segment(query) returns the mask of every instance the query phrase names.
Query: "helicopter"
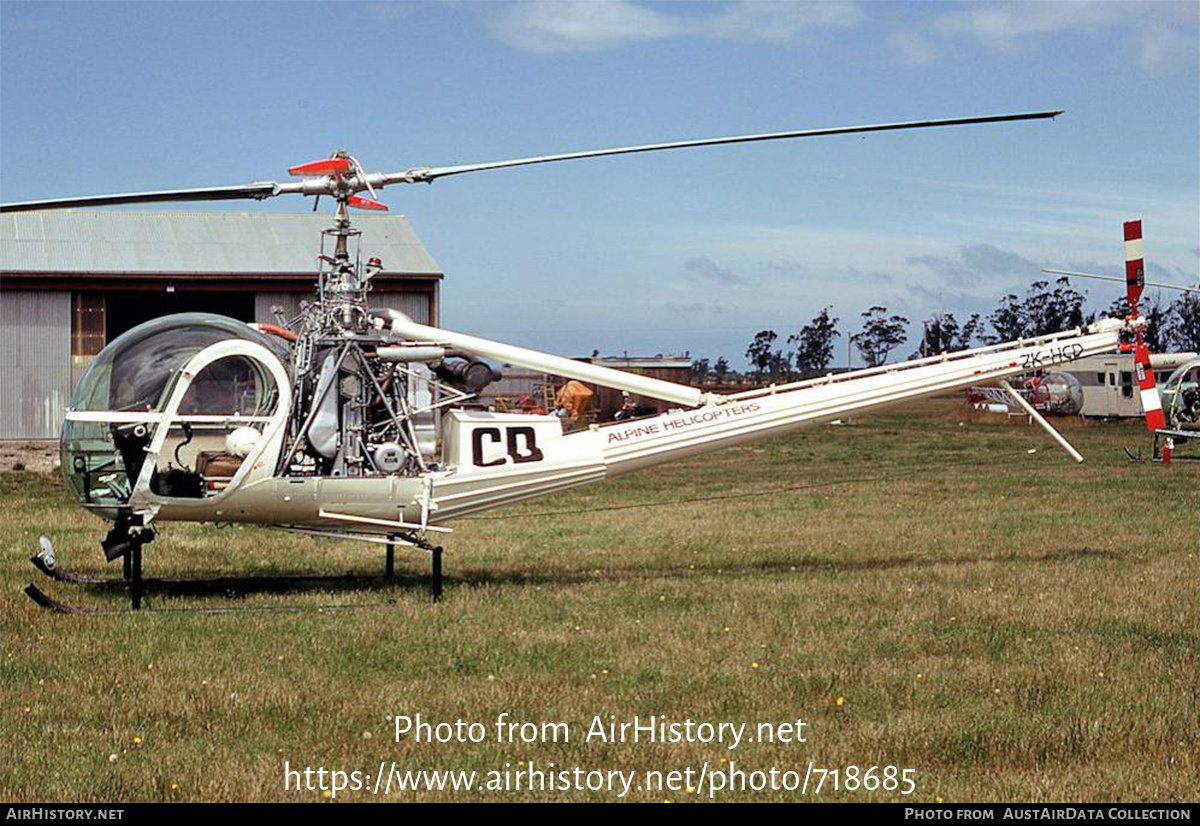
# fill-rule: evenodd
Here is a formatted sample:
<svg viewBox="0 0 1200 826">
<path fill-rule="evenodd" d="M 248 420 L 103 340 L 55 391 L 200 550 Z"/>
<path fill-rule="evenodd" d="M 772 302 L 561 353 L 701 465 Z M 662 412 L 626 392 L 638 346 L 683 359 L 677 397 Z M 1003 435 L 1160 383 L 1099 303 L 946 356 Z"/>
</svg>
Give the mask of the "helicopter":
<svg viewBox="0 0 1200 826">
<path fill-rule="evenodd" d="M 65 198 L 0 205 L 0 213 L 161 202 L 264 199 L 291 194 L 331 198 L 336 204 L 332 225 L 321 234 L 316 295 L 293 317 L 258 326 L 212 314 L 184 313 L 153 319 L 110 341 L 79 379 L 61 429 L 61 468 L 80 506 L 113 523 L 100 545 L 109 563 L 121 559 L 132 611 L 142 608 L 142 551 L 165 522 L 252 523 L 312 536 L 356 539 L 386 545 L 389 576 L 397 544 L 431 553 L 433 599 L 442 593 L 441 537 L 458 517 L 588 484 L 637 470 L 922 397 L 989 382 L 1117 349 L 1123 332 L 1138 335 L 1145 322 L 1136 314 L 1141 276 L 1128 283 L 1131 314 L 1068 331 L 725 395 L 418 323 L 397 310 L 370 306 L 371 282 L 382 262 L 364 255 L 360 231 L 352 226 L 349 209 L 387 210 L 377 191 L 396 184 L 428 183 L 464 173 L 578 159 L 760 141 L 1051 119 L 1061 110 L 817 129 L 652 144 L 444 167 L 416 167 L 393 173 L 369 173 L 346 151 L 288 169 L 295 181 Z M 489 360 L 667 402 L 667 413 L 568 430 L 559 415 L 488 411 L 469 404 L 497 375 Z M 52 545 L 45 539 L 33 563 L 58 580 L 81 581 L 56 568 Z M 25 592 L 41 606 L 60 611 L 72 610 L 30 584 Z"/>
<path fill-rule="evenodd" d="M 1161 361 L 1155 365 L 1140 331 L 1134 335 L 1132 343 L 1122 343 L 1121 352 L 1133 353 L 1136 379 L 1140 390 L 1139 398 L 1147 428 L 1154 435 L 1152 459 L 1170 465 L 1176 445 L 1200 438 L 1200 360 L 1195 353 L 1178 354 L 1175 358 L 1160 356 Z M 1124 223 L 1124 235 L 1126 254 L 1126 282 L 1131 283 L 1140 279 L 1142 286 L 1151 286 L 1196 295 L 1200 301 L 1200 287 L 1194 287 L 1144 280 L 1144 257 L 1142 223 L 1139 219 Z M 1069 277 L 1080 277 L 1109 281 L 1122 280 L 1116 276 L 1057 269 L 1043 269 L 1045 273 Z M 1156 387 L 1154 366 L 1173 368 L 1162 389 Z M 1133 461 L 1141 461 L 1140 455 L 1135 455 L 1126 447 L 1125 454 Z M 1136 297 L 1130 292 L 1129 301 L 1131 308 Z"/>
<path fill-rule="evenodd" d="M 1139 391 L 1136 408 L 1144 419 L 1148 430 L 1156 434 L 1160 431 L 1200 430 L 1200 360 L 1195 353 L 1150 353 L 1148 347 L 1142 353 L 1142 337 L 1140 333 L 1123 342 L 1120 352 L 1129 355 L 1134 368 L 1125 381 L 1138 377 Z M 1062 416 L 1089 415 L 1084 404 L 1085 389 L 1073 372 L 1039 372 L 1023 379 L 1016 391 L 1023 399 L 1042 413 Z M 1123 223 L 1127 276 L 1122 277 L 1069 270 L 1045 268 L 1042 273 L 1060 276 L 1062 282 L 1071 277 L 1123 282 L 1141 277 L 1143 287 L 1155 287 L 1200 295 L 1200 288 L 1144 280 L 1144 253 L 1141 220 L 1131 220 Z M 1002 387 L 974 386 L 969 389 L 967 400 L 978 407 L 1024 415 L 1024 406 Z M 1156 376 L 1169 376 L 1161 388 L 1157 387 Z M 1171 444 L 1166 445 L 1165 459 L 1169 464 Z M 1130 387 L 1126 398 L 1134 398 Z M 1187 439 L 1187 434 L 1179 433 L 1179 438 Z"/>
</svg>

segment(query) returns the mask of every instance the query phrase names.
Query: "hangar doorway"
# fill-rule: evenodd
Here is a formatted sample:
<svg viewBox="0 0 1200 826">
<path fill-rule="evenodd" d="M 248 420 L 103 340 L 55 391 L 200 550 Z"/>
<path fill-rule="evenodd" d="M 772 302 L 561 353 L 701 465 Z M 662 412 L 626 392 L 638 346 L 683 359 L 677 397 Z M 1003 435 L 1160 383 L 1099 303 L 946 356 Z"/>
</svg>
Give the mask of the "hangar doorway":
<svg viewBox="0 0 1200 826">
<path fill-rule="evenodd" d="M 71 293 L 70 353 L 71 387 L 75 385 L 83 371 L 108 342 L 144 322 L 166 315 L 183 312 L 210 312 L 249 322 L 255 321 L 255 293 L 246 291 L 180 290 L 169 292 L 162 288 L 150 290 L 124 289 L 117 290 L 76 292 Z"/>
<path fill-rule="evenodd" d="M 187 312 L 202 312 L 223 315 L 247 322 L 255 322 L 255 294 L 251 292 L 226 292 L 177 290 L 169 292 L 161 289 L 142 291 L 114 291 L 101 294 L 104 307 L 104 323 L 105 341 L 111 341 L 123 333 L 142 323 L 166 315 Z"/>
</svg>

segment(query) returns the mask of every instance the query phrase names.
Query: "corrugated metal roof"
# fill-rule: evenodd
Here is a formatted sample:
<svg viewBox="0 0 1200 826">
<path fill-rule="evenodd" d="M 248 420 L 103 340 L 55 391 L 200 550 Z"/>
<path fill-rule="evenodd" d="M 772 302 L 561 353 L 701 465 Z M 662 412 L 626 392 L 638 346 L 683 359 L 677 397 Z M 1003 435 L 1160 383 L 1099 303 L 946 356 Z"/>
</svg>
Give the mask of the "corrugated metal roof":
<svg viewBox="0 0 1200 826">
<path fill-rule="evenodd" d="M 592 357 L 587 360 L 594 364 L 617 369 L 690 369 L 693 363 L 691 357 L 677 356 L 659 356 L 607 357 Z"/>
<path fill-rule="evenodd" d="M 332 224 L 330 216 L 322 214 L 82 210 L 57 210 L 0 215 L 0 271 L 72 273 L 307 273 L 315 271 L 321 231 Z M 362 231 L 364 257 L 381 257 L 389 273 L 440 275 L 441 270 L 403 216 L 354 216 L 354 225 Z"/>
</svg>

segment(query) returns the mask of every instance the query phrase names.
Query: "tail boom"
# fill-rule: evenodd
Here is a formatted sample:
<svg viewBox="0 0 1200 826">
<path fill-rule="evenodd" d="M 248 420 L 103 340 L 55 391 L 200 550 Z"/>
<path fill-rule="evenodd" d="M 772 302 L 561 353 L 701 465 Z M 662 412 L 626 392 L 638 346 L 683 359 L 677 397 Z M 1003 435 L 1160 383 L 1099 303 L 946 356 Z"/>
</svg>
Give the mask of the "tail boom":
<svg viewBox="0 0 1200 826">
<path fill-rule="evenodd" d="M 433 521 L 441 522 L 461 515 L 562 490 L 647 467 L 893 405 L 1116 350 L 1123 322 L 1105 319 L 1086 330 L 1080 329 L 1032 340 L 1014 342 L 735 395 L 701 407 L 673 411 L 651 418 L 595 426 L 585 431 L 540 440 L 537 461 L 520 460 L 496 466 L 475 467 L 466 462 L 433 479 Z M 480 425 L 497 430 L 490 419 L 463 419 L 459 426 L 467 430 Z M 471 438 L 467 432 L 457 437 L 466 444 Z"/>
</svg>

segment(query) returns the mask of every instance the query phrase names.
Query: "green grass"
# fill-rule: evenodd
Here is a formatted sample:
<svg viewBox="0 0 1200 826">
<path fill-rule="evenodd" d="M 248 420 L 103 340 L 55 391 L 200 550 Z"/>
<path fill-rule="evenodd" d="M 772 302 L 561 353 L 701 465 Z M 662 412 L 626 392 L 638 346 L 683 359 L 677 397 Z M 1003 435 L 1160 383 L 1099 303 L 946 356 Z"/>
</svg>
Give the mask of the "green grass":
<svg viewBox="0 0 1200 826">
<path fill-rule="evenodd" d="M 935 401 L 654 470 L 456 523 L 446 543 L 447 599 L 430 605 L 423 556 L 400 557 L 406 573 L 397 583 L 347 585 L 336 590 L 173 596 L 150 590 L 148 611 L 136 616 L 64 617 L 39 610 L 19 592 L 28 580 L 72 604 L 109 609 L 125 604 L 121 589 L 49 583 L 26 562 L 42 531 L 54 537 L 61 564 L 78 573 L 114 574 L 96 545 L 105 525 L 76 508 L 56 478 L 14 472 L 0 477 L 4 513 L 2 629 L 0 798 L 11 801 L 320 800 L 320 793 L 283 791 L 283 764 L 376 772 L 381 759 L 406 768 L 497 770 L 521 760 L 592 769 L 677 770 L 734 759 L 743 770 L 888 765 L 916 770 L 913 794 L 821 791 L 820 799 L 1115 801 L 1198 799 L 1197 465 L 1128 464 L 1119 448 L 1149 442 L 1139 423 L 1064 423 L 1064 431 L 1089 460 L 1077 467 L 1036 428 L 972 416 L 950 401 Z M 292 572 L 381 572 L 379 547 L 325 542 L 252 528 L 169 525 L 146 551 L 147 576 Z M 607 744 L 582 740 L 596 714 L 728 722 L 808 722 L 804 744 Z M 419 713 L 426 720 L 488 724 L 488 741 L 467 745 L 394 742 L 392 717 Z M 514 721 L 569 723 L 570 744 L 496 744 L 492 722 L 505 710 Z M 298 607 L 292 612 L 207 615 L 169 609 L 227 605 Z M 607 792 L 471 795 L 473 799 L 613 799 Z M 717 799 L 798 799 L 798 792 L 726 793 Z M 693 795 L 634 792 L 632 799 L 685 801 Z M 408 797 L 463 799 L 446 791 Z"/>
</svg>

